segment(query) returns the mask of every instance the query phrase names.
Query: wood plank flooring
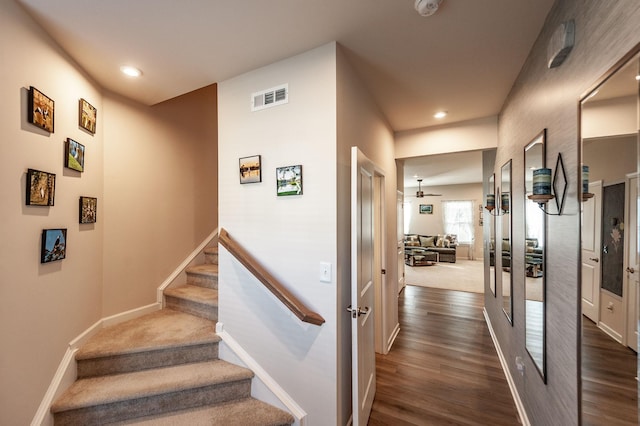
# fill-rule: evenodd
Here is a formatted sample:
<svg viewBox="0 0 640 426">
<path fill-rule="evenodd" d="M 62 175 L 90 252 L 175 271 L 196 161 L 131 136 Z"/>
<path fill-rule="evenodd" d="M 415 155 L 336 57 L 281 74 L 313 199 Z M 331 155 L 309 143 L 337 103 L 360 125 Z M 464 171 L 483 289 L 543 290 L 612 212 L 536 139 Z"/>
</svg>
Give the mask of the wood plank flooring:
<svg viewBox="0 0 640 426">
<path fill-rule="evenodd" d="M 625 426 L 638 424 L 638 384 L 636 380 L 637 356 L 631 349 L 623 346 L 601 331 L 592 321 L 583 316 L 582 355 L 583 405 L 583 426 Z"/>
<path fill-rule="evenodd" d="M 376 356 L 377 390 L 368 426 L 389 425 L 507 425 L 511 426 L 519 424 L 516 408 L 482 313 L 483 294 L 411 286 L 407 286 L 399 299 L 399 314 L 401 330 L 389 354 Z"/>
</svg>

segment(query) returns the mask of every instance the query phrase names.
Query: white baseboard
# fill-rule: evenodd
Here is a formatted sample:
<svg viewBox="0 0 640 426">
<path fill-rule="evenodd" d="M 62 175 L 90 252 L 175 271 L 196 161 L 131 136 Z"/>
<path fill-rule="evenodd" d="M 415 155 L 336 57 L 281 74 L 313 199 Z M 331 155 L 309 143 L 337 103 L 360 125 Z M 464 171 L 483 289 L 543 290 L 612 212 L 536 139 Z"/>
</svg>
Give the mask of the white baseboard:
<svg viewBox="0 0 640 426">
<path fill-rule="evenodd" d="M 259 380 L 266 390 L 267 390 L 279 401 L 282 408 L 290 412 L 295 417 L 295 426 L 305 426 L 307 414 L 279 384 L 258 364 L 256 360 L 249 355 L 231 335 L 225 331 L 222 323 L 218 322 L 216 326 L 216 332 L 222 339 L 222 341 L 235 356 L 243 363 L 245 367 L 253 371 L 255 375 L 254 380 Z M 257 394 L 253 395 L 253 391 L 254 386 L 252 383 L 252 394 L 256 399 L 262 399 L 263 395 Z M 273 403 L 272 401 L 264 400 L 268 403 Z M 224 353 L 222 353 L 221 360 L 224 356 Z M 233 361 L 230 358 L 226 361 Z"/>
<path fill-rule="evenodd" d="M 157 297 L 156 301 L 162 305 L 163 301 L 163 291 L 172 284 L 172 283 L 189 265 L 204 249 L 218 234 L 220 228 L 216 228 L 209 236 L 205 238 L 201 244 L 189 255 L 185 259 L 165 280 L 157 289 Z"/>
<path fill-rule="evenodd" d="M 597 326 L 600 329 L 608 335 L 619 343 L 624 345 L 622 335 L 606 324 L 604 322 L 600 321 Z"/>
<path fill-rule="evenodd" d="M 506 359 L 495 334 L 489 317 L 486 311 L 486 308 L 483 308 L 483 314 L 501 364 L 515 403 L 521 422 L 523 426 L 532 426 L 529 420 L 523 403 L 520 397 L 506 360 Z"/>
<path fill-rule="evenodd" d="M 391 349 L 400 331 L 400 325 L 401 324 L 397 323 L 387 343 L 386 353 L 388 353 Z"/>
</svg>

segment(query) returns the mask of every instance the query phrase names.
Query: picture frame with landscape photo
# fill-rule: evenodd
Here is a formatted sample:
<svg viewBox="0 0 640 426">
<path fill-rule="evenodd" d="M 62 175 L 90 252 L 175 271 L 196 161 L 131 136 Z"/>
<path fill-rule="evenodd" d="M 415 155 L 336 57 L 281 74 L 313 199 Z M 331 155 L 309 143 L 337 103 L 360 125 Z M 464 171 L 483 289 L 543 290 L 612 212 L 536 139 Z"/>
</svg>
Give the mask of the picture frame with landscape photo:
<svg viewBox="0 0 640 426">
<path fill-rule="evenodd" d="M 54 122 L 55 102 L 36 88 L 30 85 L 28 96 L 28 122 L 51 133 L 54 133 Z"/>
<path fill-rule="evenodd" d="M 261 174 L 261 155 L 252 155 L 254 156 L 243 157 L 239 159 L 239 175 L 241 184 L 252 183 L 257 183 L 262 181 Z"/>
<path fill-rule="evenodd" d="M 279 167 L 276 169 L 277 191 L 277 196 L 303 195 L 302 180 L 302 165 L 294 165 L 292 166 Z"/>
<path fill-rule="evenodd" d="M 55 187 L 56 175 L 51 173 L 33 169 L 27 169 L 26 188 L 26 205 L 31 206 L 54 206 L 55 194 Z"/>
<path fill-rule="evenodd" d="M 84 196 L 80 196 L 79 201 L 79 224 L 89 224 L 96 223 L 97 219 L 97 198 Z"/>
<path fill-rule="evenodd" d="M 41 250 L 41 263 L 47 263 L 64 259 L 66 258 L 67 232 L 67 228 L 61 229 L 45 229 L 42 231 Z"/>
<path fill-rule="evenodd" d="M 97 109 L 84 99 L 81 98 L 79 101 L 79 126 L 94 135 L 96 131 Z"/>
<path fill-rule="evenodd" d="M 420 204 L 419 207 L 419 213 L 422 214 L 433 214 L 433 205 L 431 204 Z"/>
<path fill-rule="evenodd" d="M 74 140 L 68 137 L 65 143 L 65 167 L 79 172 L 83 172 L 84 170 L 85 146 Z"/>
</svg>

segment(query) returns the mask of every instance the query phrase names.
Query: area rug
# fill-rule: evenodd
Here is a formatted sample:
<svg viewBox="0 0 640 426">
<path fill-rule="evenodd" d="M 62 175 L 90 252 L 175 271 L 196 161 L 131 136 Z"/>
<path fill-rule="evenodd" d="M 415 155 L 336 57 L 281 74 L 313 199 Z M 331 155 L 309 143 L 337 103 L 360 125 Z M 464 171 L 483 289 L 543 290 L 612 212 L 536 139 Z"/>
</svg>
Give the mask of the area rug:
<svg viewBox="0 0 640 426">
<path fill-rule="evenodd" d="M 456 263 L 439 262 L 432 266 L 418 266 L 412 267 L 405 264 L 405 284 L 412 285 L 478 293 L 484 293 L 484 277 L 483 260 L 472 260 L 458 259 Z"/>
</svg>

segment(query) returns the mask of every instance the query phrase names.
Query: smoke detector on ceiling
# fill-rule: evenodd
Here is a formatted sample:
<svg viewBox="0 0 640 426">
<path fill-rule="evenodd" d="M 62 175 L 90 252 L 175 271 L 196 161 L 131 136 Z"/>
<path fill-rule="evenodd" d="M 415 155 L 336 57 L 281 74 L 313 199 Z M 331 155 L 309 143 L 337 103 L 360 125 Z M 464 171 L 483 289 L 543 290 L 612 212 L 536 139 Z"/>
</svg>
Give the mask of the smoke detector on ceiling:
<svg viewBox="0 0 640 426">
<path fill-rule="evenodd" d="M 424 17 L 433 15 L 438 9 L 443 0 L 415 0 L 414 7 L 419 14 Z"/>
</svg>

